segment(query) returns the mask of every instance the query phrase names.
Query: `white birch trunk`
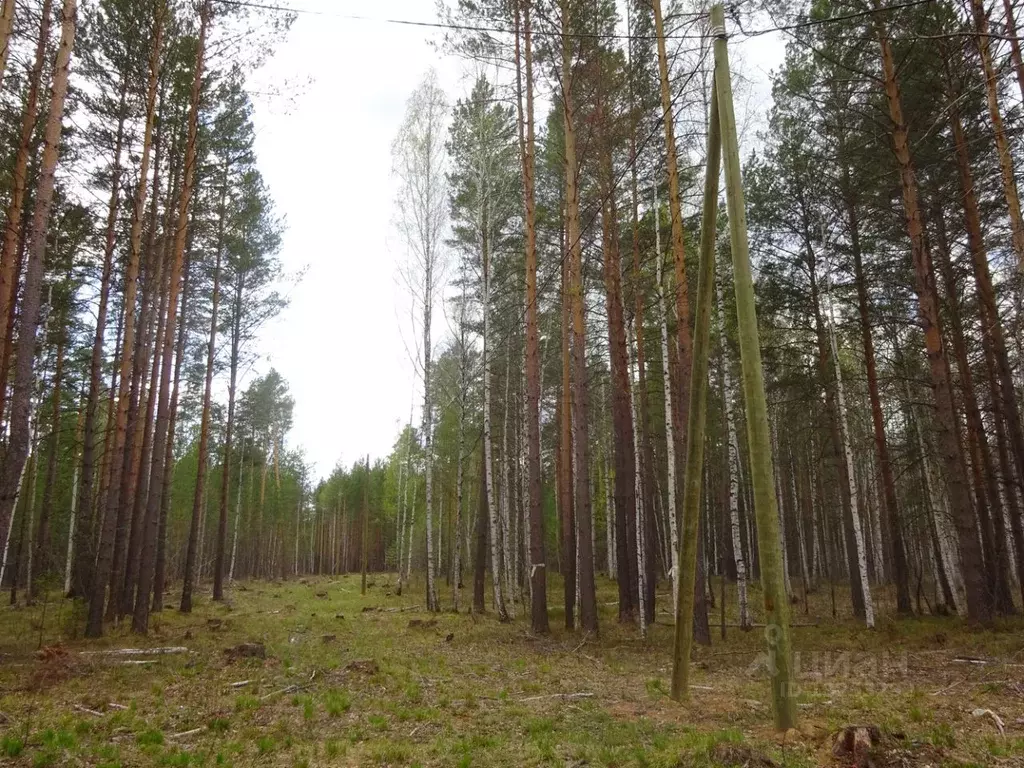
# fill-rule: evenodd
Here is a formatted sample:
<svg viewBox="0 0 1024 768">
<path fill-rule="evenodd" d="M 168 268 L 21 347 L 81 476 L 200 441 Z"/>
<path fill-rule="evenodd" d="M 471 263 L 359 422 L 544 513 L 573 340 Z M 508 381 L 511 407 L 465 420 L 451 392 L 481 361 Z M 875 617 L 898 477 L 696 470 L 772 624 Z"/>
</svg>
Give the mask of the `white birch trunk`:
<svg viewBox="0 0 1024 768">
<path fill-rule="evenodd" d="M 483 239 L 483 295 L 482 299 L 483 325 L 482 355 L 484 400 L 483 410 L 484 434 L 483 435 L 485 484 L 490 536 L 492 588 L 494 608 L 501 622 L 509 619 L 503 596 L 501 550 L 499 546 L 500 526 L 495 499 L 493 473 L 493 446 L 491 424 L 491 377 L 489 352 L 490 332 L 490 285 L 489 236 L 481 224 Z"/>
<path fill-rule="evenodd" d="M 801 576 L 805 592 L 808 585 L 809 571 L 808 567 L 806 543 L 805 542 L 804 519 L 802 507 L 796 481 L 796 472 L 797 468 L 794 457 L 791 474 L 791 488 L 794 501 L 795 519 L 797 534 L 797 541 L 800 560 Z"/>
<path fill-rule="evenodd" d="M 68 595 L 71 590 L 71 579 L 74 548 L 74 537 L 77 518 L 77 511 L 78 489 L 80 466 L 76 460 L 73 474 L 72 491 L 68 539 L 64 579 L 64 595 Z"/>
<path fill-rule="evenodd" d="M 637 565 L 639 596 L 639 625 L 641 637 L 647 637 L 647 617 L 646 572 L 647 568 L 646 551 L 646 516 L 648 512 L 645 508 L 642 482 L 643 464 L 638 426 L 639 416 L 637 385 L 634 378 L 635 350 L 636 342 L 634 324 L 629 320 L 627 334 L 627 369 L 630 380 L 632 418 L 633 426 L 632 435 L 634 450 L 634 472 L 635 478 L 634 489 L 636 500 L 636 519 Z"/>
<path fill-rule="evenodd" d="M 506 356 L 501 455 L 501 473 L 500 478 L 501 488 L 500 507 L 502 566 L 502 572 L 504 580 L 504 593 L 507 597 L 506 608 L 512 618 L 515 613 L 515 597 L 513 567 L 515 539 L 512 529 L 509 467 L 510 459 L 508 445 L 511 364 L 511 336 L 509 338 Z"/>
<path fill-rule="evenodd" d="M 844 387 L 834 325 L 834 312 L 832 298 L 830 266 L 826 266 L 827 296 L 828 300 L 827 315 L 831 354 L 836 376 L 836 393 L 844 455 L 849 481 L 851 512 L 858 570 L 858 574 L 850 574 L 850 579 L 859 577 L 864 597 L 866 627 L 874 628 L 874 610 L 868 575 L 864 537 L 861 524 L 856 476 L 847 416 Z"/>
<path fill-rule="evenodd" d="M 232 539 L 232 546 L 228 578 L 228 584 L 233 583 L 235 570 L 239 529 L 241 502 L 243 482 L 244 461 L 241 459 L 244 457 L 245 445 L 243 445 L 240 454 L 240 466 L 236 504 L 234 527 Z"/>
<path fill-rule="evenodd" d="M 460 542 L 462 518 L 464 483 L 465 419 L 467 392 L 467 363 L 465 311 L 467 300 L 467 295 L 465 275 L 463 275 L 463 287 L 459 321 L 460 346 L 459 391 L 459 424 L 456 473 L 456 514 L 453 528 L 454 536 L 452 547 L 453 608 L 457 614 L 460 608 L 461 585 L 461 551 Z"/>
<path fill-rule="evenodd" d="M 959 551 L 955 540 L 950 530 L 951 526 L 947 500 L 940 494 L 940 482 L 936 476 L 924 438 L 923 428 L 920 419 L 915 415 L 913 419 L 922 464 L 923 476 L 930 510 L 935 522 L 941 562 L 936 564 L 943 572 L 950 587 L 955 605 L 953 606 L 959 615 L 966 615 L 966 602 L 959 560 Z M 911 403 L 909 385 L 907 384 L 907 399 Z M 940 581 L 936 573 L 936 589 L 939 589 Z"/>
<path fill-rule="evenodd" d="M 406 535 L 407 549 L 406 580 L 411 580 L 411 570 L 413 549 L 412 545 L 415 521 L 416 502 L 418 493 L 418 484 L 415 480 L 415 475 L 413 475 L 413 493 L 411 503 L 407 515 L 408 520 L 407 525 L 407 535 Z"/>
<path fill-rule="evenodd" d="M 747 569 L 742 545 L 741 526 L 739 514 L 739 445 L 733 406 L 733 385 L 729 362 L 727 339 L 724 324 L 725 316 L 721 281 L 716 281 L 717 301 L 716 305 L 721 353 L 723 398 L 725 418 L 727 425 L 727 461 L 729 477 L 729 505 L 731 534 L 734 553 L 734 560 L 737 576 L 737 587 L 740 625 L 745 628 L 751 623 L 747 586 Z"/>
<path fill-rule="evenodd" d="M 881 502 L 879 490 L 878 476 L 876 472 L 871 472 L 869 481 L 873 492 L 872 518 L 872 532 L 874 552 L 874 574 L 877 583 L 883 583 L 885 579 L 885 552 L 882 541 L 881 526 Z"/>
<path fill-rule="evenodd" d="M 657 185 L 654 185 L 655 234 L 656 256 L 656 275 L 658 287 L 658 301 L 661 336 L 661 350 L 663 375 L 664 409 L 666 444 L 668 512 L 668 523 L 670 531 L 671 560 L 669 570 L 672 586 L 673 606 L 678 604 L 679 529 L 676 495 L 676 466 L 675 439 L 672 419 L 673 405 L 670 382 L 669 359 L 669 341 L 663 272 L 664 256 L 661 246 L 660 227 L 660 205 L 657 192 Z"/>
<path fill-rule="evenodd" d="M 12 506 L 12 511 L 4 544 L 2 558 L 0 558 L 0 584 L 2 584 L 8 564 L 8 558 L 13 527 L 16 512 L 25 478 L 26 471 L 29 461 L 33 457 L 31 451 L 23 466 L 21 471 Z M 34 446 L 34 427 L 33 432 L 30 436 L 29 445 Z"/>
</svg>

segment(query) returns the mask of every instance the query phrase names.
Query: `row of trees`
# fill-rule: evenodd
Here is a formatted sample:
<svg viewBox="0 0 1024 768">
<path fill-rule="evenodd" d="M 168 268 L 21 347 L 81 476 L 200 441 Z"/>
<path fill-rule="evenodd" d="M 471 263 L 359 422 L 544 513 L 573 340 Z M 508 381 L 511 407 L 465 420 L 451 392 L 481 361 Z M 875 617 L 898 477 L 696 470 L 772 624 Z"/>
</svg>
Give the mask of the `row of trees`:
<svg viewBox="0 0 1024 768">
<path fill-rule="evenodd" d="M 450 106 L 432 74 L 413 96 L 394 153 L 401 190 L 395 213 L 411 255 L 410 280 L 423 335 L 419 361 L 425 401 L 418 429 L 410 423 L 394 453 L 397 562 L 422 561 L 431 607 L 438 608 L 437 574 L 448 574 L 459 606 L 462 569 L 490 570 L 492 607 L 503 620 L 523 605 L 538 632 L 547 630 L 545 571 L 563 575 L 565 624 L 596 631 L 595 577 L 601 570 L 618 582 L 620 620 L 651 623 L 658 582 L 676 582 L 692 356 L 689 287 L 696 282 L 697 173 L 706 156 L 703 132 L 712 103 L 709 20 L 702 8 L 673 7 L 663 19 L 659 1 L 628 3 L 624 20 L 611 2 L 458 3 L 448 11 L 452 47 L 478 74 L 469 92 Z M 850 584 L 850 611 L 871 627 L 878 612 L 958 612 L 980 622 L 1018 611 L 1024 580 L 1024 441 L 1019 403 L 1022 345 L 1020 215 L 1016 184 L 1023 75 L 1012 6 L 988 7 L 978 0 L 965 9 L 950 3 L 768 5 L 730 21 L 735 44 L 783 27 L 790 38 L 784 64 L 773 77 L 773 107 L 745 170 L 786 589 L 796 603 L 827 583 L 837 616 L 836 584 Z M 745 583 L 762 578 L 746 417 L 750 405 L 737 387 L 739 352 L 727 238 L 719 237 L 717 299 L 713 327 L 694 628 L 706 643 L 710 573 L 737 580 L 742 624 L 753 621 Z M 430 332 L 442 312 L 452 330 L 439 340 Z M 536 126 L 536 92 L 550 109 Z M 425 488 L 411 505 L 403 487 Z"/>
<path fill-rule="evenodd" d="M 130 616 L 135 632 L 146 633 L 151 611 L 161 610 L 167 584 L 182 579 L 181 610 L 190 610 L 197 579 L 208 575 L 218 600 L 231 576 L 293 572 L 298 564 L 290 542 L 312 482 L 300 457 L 283 450 L 293 408 L 284 381 L 273 371 L 240 390 L 256 359 L 253 342 L 260 327 L 283 308 L 278 257 L 282 225 L 255 162 L 251 103 L 245 89 L 245 73 L 259 65 L 291 19 L 255 16 L 242 7 L 174 0 L 96 0 L 79 7 L 74 0 L 3 3 L 0 49 L 12 52 L 0 92 L 0 133 L 6 137 L 2 181 L 6 220 L 0 266 L 0 315 L 5 332 L 0 349 L 0 409 L 4 426 L 0 499 L 1 581 L 32 599 L 59 585 L 88 604 L 87 635 L 101 635 L 105 622 Z M 214 402 L 214 379 L 223 375 L 226 403 Z"/>
</svg>

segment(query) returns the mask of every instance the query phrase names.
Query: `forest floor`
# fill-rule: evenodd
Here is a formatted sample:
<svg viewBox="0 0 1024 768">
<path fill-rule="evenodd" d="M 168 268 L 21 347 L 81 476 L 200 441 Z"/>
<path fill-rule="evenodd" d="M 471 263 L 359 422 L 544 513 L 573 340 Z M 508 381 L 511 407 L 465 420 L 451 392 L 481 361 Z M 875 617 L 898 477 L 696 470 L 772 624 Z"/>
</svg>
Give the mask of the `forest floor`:
<svg viewBox="0 0 1024 768">
<path fill-rule="evenodd" d="M 799 729 L 782 736 L 773 732 L 765 670 L 759 662 L 764 630 L 743 632 L 731 627 L 724 642 L 714 626 L 712 647 L 696 649 L 691 702 L 678 705 L 668 697 L 672 624 L 663 612 L 646 640 L 617 622 L 615 584 L 601 580 L 601 636 L 565 632 L 561 611 L 551 610 L 553 634 L 543 640 L 530 636 L 526 617 L 503 626 L 491 616 L 424 613 L 420 585 L 396 597 L 391 576 L 377 574 L 363 597 L 358 576 L 237 584 L 225 605 L 202 600 L 191 616 L 169 609 L 153 618 L 150 636 L 141 639 L 118 627 L 99 642 L 80 639 L 83 617 L 69 601 L 0 609 L 0 765 L 23 766 L 573 766 L 850 766 L 857 761 L 832 755 L 836 732 L 847 725 L 878 725 L 882 740 L 871 753 L 872 766 L 1024 766 L 1024 621 L 1012 620 L 983 631 L 969 631 L 957 618 L 881 619 L 873 632 L 850 620 L 811 623 L 802 606 L 794 606 L 794 645 L 799 653 Z M 118 648 L 178 647 L 177 653 L 130 656 L 104 653 Z M 828 593 L 812 595 L 811 615 L 832 616 Z M 242 643 L 262 643 L 266 658 L 242 656 Z M 551 584 L 552 605 L 559 601 L 560 585 Z"/>
</svg>

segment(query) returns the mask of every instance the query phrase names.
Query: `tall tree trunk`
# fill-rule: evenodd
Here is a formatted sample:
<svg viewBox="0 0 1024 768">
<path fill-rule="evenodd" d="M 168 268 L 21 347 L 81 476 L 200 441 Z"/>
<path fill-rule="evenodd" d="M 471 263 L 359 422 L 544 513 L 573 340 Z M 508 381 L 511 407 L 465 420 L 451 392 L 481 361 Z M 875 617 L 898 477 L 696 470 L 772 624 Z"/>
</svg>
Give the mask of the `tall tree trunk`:
<svg viewBox="0 0 1024 768">
<path fill-rule="evenodd" d="M 502 557 L 499 512 L 496 506 L 493 473 L 493 446 L 491 409 L 492 389 L 490 322 L 491 308 L 490 294 L 491 288 L 491 269 L 489 223 L 484 197 L 481 193 L 480 219 L 483 277 L 483 298 L 482 302 L 483 324 L 482 356 L 483 394 L 483 440 L 485 499 L 487 505 L 493 600 L 495 611 L 500 621 L 509 621 L 502 581 Z M 480 176 L 481 190 L 483 189 L 483 173 L 481 168 Z"/>
<path fill-rule="evenodd" d="M 184 166 L 184 179 L 178 208 L 170 269 L 166 322 L 163 339 L 157 339 L 157 347 L 162 350 L 161 377 L 153 444 L 153 455 L 149 481 L 150 491 L 146 512 L 138 591 L 132 625 L 133 632 L 145 635 L 148 631 L 150 608 L 149 598 L 155 565 L 155 552 L 160 510 L 160 493 L 167 468 L 163 462 L 169 430 L 169 404 L 171 380 L 171 365 L 174 348 L 175 329 L 181 285 L 197 161 L 197 145 L 201 87 L 205 61 L 207 32 L 212 9 L 210 0 L 204 0 L 200 13 L 200 27 L 191 96 Z"/>
<path fill-rule="evenodd" d="M 174 454 L 181 375 L 190 325 L 185 321 L 188 316 L 191 282 L 192 248 L 189 244 L 184 271 L 180 316 L 171 397 L 169 427 L 164 459 L 165 467 L 164 480 L 160 495 L 160 511 L 157 532 L 157 544 L 153 588 L 152 612 L 163 611 L 163 599 L 166 582 L 167 550 L 167 528 L 175 469 Z"/>
<path fill-rule="evenodd" d="M 10 39 L 13 29 L 16 12 L 16 0 L 3 0 L 2 10 L 0 10 L 0 83 L 2 83 L 9 57 L 10 45 Z"/>
<path fill-rule="evenodd" d="M 242 328 L 241 323 L 245 295 L 246 271 L 240 267 L 236 275 L 233 289 L 232 326 L 229 371 L 228 404 L 228 416 L 225 428 L 224 457 L 222 463 L 222 467 L 230 467 L 237 394 L 237 386 Z M 230 471 L 222 471 L 219 499 L 219 510 L 214 567 L 213 600 L 220 601 L 224 600 L 224 571 L 226 552 L 228 504 L 230 484 Z M 263 477 L 261 481 L 260 514 L 262 520 L 265 489 L 267 465 L 264 469 Z"/>
<path fill-rule="evenodd" d="M 215 260 L 210 327 L 205 374 L 203 402 L 201 417 L 197 464 L 197 476 L 187 548 L 182 596 L 180 607 L 180 612 L 189 613 L 192 609 L 192 595 L 195 583 L 195 563 L 198 544 L 198 523 L 206 490 L 205 482 L 207 473 L 210 417 L 212 398 L 212 385 L 218 323 L 218 311 L 220 295 L 220 279 L 224 242 L 228 168 L 226 163 L 222 181 L 217 249 Z M 221 469 L 226 475 L 231 469 L 226 466 Z M 239 489 L 242 484 L 239 477 Z"/>
<path fill-rule="evenodd" d="M 983 553 L 985 557 L 988 590 L 994 597 L 996 610 L 1002 613 L 1015 613 L 1009 578 L 1008 534 L 1005 528 L 1005 520 L 1000 489 L 974 385 L 974 376 L 970 366 L 965 333 L 961 317 L 959 290 L 950 255 L 950 246 L 941 207 L 937 203 L 933 218 L 937 243 L 936 256 L 945 287 L 947 315 L 949 319 L 955 360 L 960 376 L 960 383 L 966 416 L 968 440 Z"/>
<path fill-rule="evenodd" d="M 697 303 L 695 317 L 693 360 L 687 438 L 680 554 L 671 694 L 678 701 L 688 696 L 690 654 L 695 637 L 710 643 L 703 587 L 698 576 L 701 567 L 700 512 L 702 504 L 708 368 L 710 337 L 710 315 L 713 291 L 718 210 L 718 183 L 720 174 L 722 145 L 717 92 L 713 92 L 706 157 L 707 163 L 702 211 Z M 702 625 L 696 622 L 702 616 Z"/>
<path fill-rule="evenodd" d="M 579 166 L 576 155 L 576 115 L 572 97 L 573 89 L 572 43 L 569 35 L 570 23 L 569 2 L 562 0 L 562 95 L 564 107 L 566 188 L 566 228 L 568 244 L 569 292 L 572 323 L 571 341 L 573 366 L 572 399 L 573 448 L 575 478 L 574 511 L 576 520 L 578 560 L 580 564 L 578 576 L 581 625 L 586 632 L 598 633 L 598 622 L 591 532 L 590 465 L 589 457 L 586 346 L 579 198 Z"/>
<path fill-rule="evenodd" d="M 863 603 L 864 619 L 868 628 L 874 628 L 874 609 L 868 576 L 866 543 L 862 523 L 860 497 L 854 463 L 852 444 L 848 421 L 844 386 L 834 324 L 834 309 L 832 299 L 831 265 L 826 261 L 828 335 L 836 386 L 836 396 L 840 431 L 850 498 L 851 526 L 853 531 L 851 569 L 851 582 L 856 580 L 859 584 Z"/>
<path fill-rule="evenodd" d="M 38 183 L 28 243 L 28 255 L 23 293 L 19 336 L 15 358 L 14 382 L 12 391 L 8 446 L 0 482 L 0 530 L 4 529 L 14 510 L 21 474 L 28 456 L 31 431 L 32 397 L 35 383 L 34 368 L 49 220 L 53 202 L 65 99 L 67 93 L 71 59 L 76 33 L 77 0 L 64 0 L 62 15 L 62 33 L 53 70 L 50 101 L 44 135 L 44 142 Z"/>
<path fill-rule="evenodd" d="M 654 206 L 657 280 L 658 286 L 658 306 L 661 329 L 661 347 L 665 421 L 668 506 L 667 524 L 670 530 L 670 549 L 671 559 L 669 567 L 673 591 L 673 611 L 678 604 L 678 586 L 679 534 L 677 500 L 676 494 L 677 484 L 676 474 L 677 464 L 675 445 L 677 437 L 674 433 L 673 414 L 678 411 L 673 402 L 670 369 L 670 357 L 668 327 L 668 314 L 666 306 L 663 269 L 664 259 L 661 242 L 660 205 L 658 197 L 658 184 L 654 183 Z"/>
<path fill-rule="evenodd" d="M 20 136 L 12 170 L 10 195 L 6 213 L 6 222 L 0 260 L 0 327 L 7 331 L 0 339 L 0 419 L 4 415 L 7 401 L 7 383 L 8 367 L 11 354 L 11 335 L 17 297 L 18 277 L 21 261 L 20 254 L 28 235 L 23 226 L 29 167 L 32 156 L 38 118 L 38 101 L 49 42 L 53 0 L 42 0 L 40 23 L 33 64 L 28 76 L 28 86 L 20 131 Z M 0 500 L 0 531 L 7 527 L 3 509 L 6 505 Z"/>
<path fill-rule="evenodd" d="M 112 169 L 110 201 L 108 205 L 107 227 L 95 331 L 90 363 L 90 374 L 84 421 L 82 471 L 78 507 L 87 512 L 82 515 L 77 527 L 79 540 L 77 549 L 79 553 L 72 585 L 72 594 L 76 596 L 87 595 L 89 586 L 88 580 L 92 566 L 92 516 L 95 455 L 98 441 L 96 426 L 97 412 L 103 384 L 104 349 L 116 234 L 117 215 L 120 198 L 121 161 L 126 117 L 125 106 L 128 84 L 127 75 L 123 73 Z"/>
<path fill-rule="evenodd" d="M 109 500 L 101 499 L 105 515 L 99 538 L 99 544 L 94 574 L 89 585 L 89 611 L 85 636 L 98 638 L 101 634 L 106 584 L 112 566 L 114 545 L 114 528 L 120 502 L 120 459 L 125 448 L 127 432 L 127 417 L 135 342 L 135 306 L 142 247 L 142 229 L 146 206 L 149 164 L 153 145 L 153 132 L 156 114 L 156 99 L 159 83 L 165 5 L 161 2 L 155 6 L 153 44 L 151 49 L 146 102 L 146 116 L 139 175 L 133 203 L 130 237 L 130 250 L 124 285 L 122 350 L 116 408 L 111 409 L 113 421 L 112 439 L 107 439 L 105 452 L 111 457 L 112 478 L 107 490 Z M 81 514 L 88 515 L 91 489 L 87 492 L 81 490 L 79 503 Z M 82 484 L 86 482 L 84 462 Z M 80 560 L 86 556 L 80 547 Z M 156 225 L 155 215 L 152 220 L 153 230 Z M 158 186 L 154 178 L 154 190 Z"/>
<path fill-rule="evenodd" d="M 637 461 L 630 379 L 621 277 L 622 267 L 619 251 L 619 232 L 613 192 L 614 178 L 610 139 L 604 135 L 601 148 L 600 171 L 601 196 L 603 203 L 602 219 L 604 262 L 604 275 L 612 390 L 612 407 L 616 520 L 618 527 L 626 531 L 626 540 L 638 541 L 639 504 L 636 492 L 638 480 L 636 472 Z M 619 621 L 634 621 L 639 606 L 633 603 L 632 592 L 640 586 L 638 547 L 626 547 L 625 558 L 619 560 Z M 598 123 L 608 119 L 600 117 L 604 106 L 598 104 Z M 645 621 L 652 616 L 645 610 Z"/>
<path fill-rule="evenodd" d="M 1009 434 L 1018 482 L 1024 477 L 1024 431 L 1003 329 L 999 315 L 997 301 L 982 231 L 981 214 L 974 182 L 966 136 L 957 104 L 958 96 L 952 88 L 952 80 L 947 69 L 947 81 L 950 85 L 949 121 L 954 139 L 968 241 L 981 318 L 982 341 L 989 369 L 990 392 L 994 410 L 997 434 L 1005 427 Z M 1024 596 L 1024 533 L 1022 529 L 1020 508 L 1015 504 L 1009 504 L 1008 508 L 1014 540 L 1018 578 Z M 999 441 L 1004 476 L 1009 468 L 1003 441 Z M 1008 475 L 1004 480 L 1008 487 L 1013 483 Z"/>
<path fill-rule="evenodd" d="M 940 453 L 949 497 L 961 550 L 969 619 L 978 622 L 987 622 L 992 618 L 993 604 L 985 588 L 983 565 L 964 462 L 957 435 L 953 397 L 941 331 L 937 295 L 931 261 L 925 240 L 920 208 L 917 178 L 910 152 L 907 124 L 904 119 L 894 57 L 884 24 L 876 16 L 875 25 L 880 44 L 885 91 L 892 125 L 891 136 L 899 171 L 916 285 L 920 313 L 935 399 Z"/>
<path fill-rule="evenodd" d="M 661 118 L 665 136 L 672 251 L 675 277 L 676 345 L 675 376 L 677 391 L 673 401 L 674 438 L 678 443 L 674 451 L 677 461 L 685 466 L 686 437 L 689 421 L 691 373 L 693 357 L 690 329 L 688 286 L 685 260 L 684 231 L 675 132 L 675 105 L 672 95 L 661 0 L 651 0 L 655 23 L 658 53 L 659 79 L 662 113 Z M 676 471 L 677 482 L 686 480 Z M 678 518 L 678 510 L 672 510 L 671 515 Z M 681 520 L 676 519 L 674 524 L 681 527 Z"/>
<path fill-rule="evenodd" d="M 130 400 L 127 417 L 127 436 L 121 474 L 120 497 L 123 501 L 119 506 L 114 542 L 114 560 L 111 575 L 111 598 L 107 613 L 108 618 L 129 614 L 133 611 L 144 533 L 145 511 L 149 496 L 153 438 L 162 359 L 160 343 L 168 320 L 166 312 L 169 292 L 166 280 L 170 274 L 165 267 L 169 250 L 163 248 L 165 257 L 156 268 L 154 277 L 147 275 L 146 282 L 154 281 L 156 285 L 143 291 L 149 294 L 149 307 L 142 311 L 149 321 L 139 336 L 134 355 L 137 365 L 133 365 L 132 382 L 129 392 Z M 168 233 L 171 226 L 165 222 Z M 145 377 L 148 369 L 148 387 Z"/>
<path fill-rule="evenodd" d="M 77 457 L 73 455 L 72 459 L 73 467 L 69 521 L 64 571 L 63 592 L 65 596 L 71 595 L 72 585 L 72 577 L 75 551 L 74 547 L 76 539 L 76 526 L 79 517 L 78 510 L 78 489 L 80 477 L 80 463 L 76 461 Z M 79 416 L 77 422 L 74 442 L 76 446 L 81 444 L 84 415 L 84 409 L 79 408 Z"/>
<path fill-rule="evenodd" d="M 478 511 L 476 517 L 476 543 L 474 567 L 473 613 L 480 614 L 485 613 L 485 584 L 487 561 L 487 541 L 489 522 L 489 515 L 486 488 L 486 467 L 484 455 L 481 450 L 480 485 L 478 497 Z"/>
<path fill-rule="evenodd" d="M 860 238 L 860 220 L 851 182 L 849 165 L 843 161 L 843 194 L 849 228 L 859 315 L 875 448 L 883 489 L 884 511 L 880 517 L 888 521 L 887 533 L 889 537 L 894 579 L 897 593 L 897 613 L 909 615 L 912 611 L 909 586 L 909 576 L 899 508 L 884 422 L 879 387 L 866 280 L 864 274 Z"/>
<path fill-rule="evenodd" d="M 718 313 L 719 339 L 721 351 L 722 393 L 727 433 L 728 502 L 732 544 L 737 583 L 739 618 L 741 629 L 749 627 L 751 620 L 747 592 L 747 570 L 743 551 L 738 503 L 739 491 L 739 445 L 733 407 L 733 385 L 729 362 L 728 345 L 725 327 L 725 314 L 721 280 L 716 283 Z"/>
<path fill-rule="evenodd" d="M 976 34 L 976 41 L 980 56 L 985 83 L 987 103 L 1000 167 L 1001 177 L 1011 228 L 1011 242 L 1019 263 L 1019 268 L 1024 272 L 1024 219 L 1022 215 L 1012 156 L 1001 113 L 998 95 L 999 78 L 993 60 L 990 43 L 988 20 L 984 5 L 984 0 L 971 0 L 971 8 Z M 1021 80 L 1022 88 L 1024 88 L 1024 80 Z"/>
<path fill-rule="evenodd" d="M 53 384 L 51 398 L 51 423 L 50 446 L 42 502 L 35 541 L 34 568 L 39 575 L 45 575 L 51 572 L 54 565 L 50 557 L 51 522 L 53 517 L 53 509 L 57 480 L 58 462 L 61 440 L 61 406 L 65 348 L 67 340 L 66 323 L 66 312 L 61 312 L 57 319 L 57 336 Z M 38 592 L 38 581 L 33 581 L 31 585 L 33 598 Z M 70 274 L 65 279 L 70 280 Z"/>
</svg>

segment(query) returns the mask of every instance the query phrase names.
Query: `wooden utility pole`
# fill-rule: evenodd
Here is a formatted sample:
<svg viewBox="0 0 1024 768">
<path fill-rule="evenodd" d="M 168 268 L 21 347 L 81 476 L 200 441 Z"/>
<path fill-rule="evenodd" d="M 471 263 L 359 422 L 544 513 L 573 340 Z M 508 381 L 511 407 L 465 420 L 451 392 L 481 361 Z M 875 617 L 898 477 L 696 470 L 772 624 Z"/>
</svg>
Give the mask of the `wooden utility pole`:
<svg viewBox="0 0 1024 768">
<path fill-rule="evenodd" d="M 789 633 L 789 606 L 784 583 L 777 503 L 774 486 L 774 471 L 757 322 L 753 281 L 749 253 L 741 166 L 733 102 L 723 6 L 717 3 L 711 10 L 712 35 L 714 33 L 715 78 L 726 181 L 726 194 L 736 298 L 738 331 L 748 439 L 749 462 L 757 527 L 759 560 L 764 600 L 769 672 L 771 676 L 772 698 L 776 729 L 784 731 L 794 726 L 796 715 L 795 687 L 792 676 L 792 658 Z"/>
<path fill-rule="evenodd" d="M 710 336 L 710 311 L 714 286 L 719 177 L 721 162 L 721 140 L 717 93 L 712 89 L 708 134 L 706 178 L 704 192 L 700 244 L 700 260 L 693 340 L 693 351 L 684 486 L 680 560 L 676 567 L 680 582 L 676 597 L 677 601 L 672 688 L 672 698 L 678 701 L 688 696 L 689 662 L 694 635 L 692 617 L 694 612 L 700 513 L 702 490 Z"/>
</svg>

